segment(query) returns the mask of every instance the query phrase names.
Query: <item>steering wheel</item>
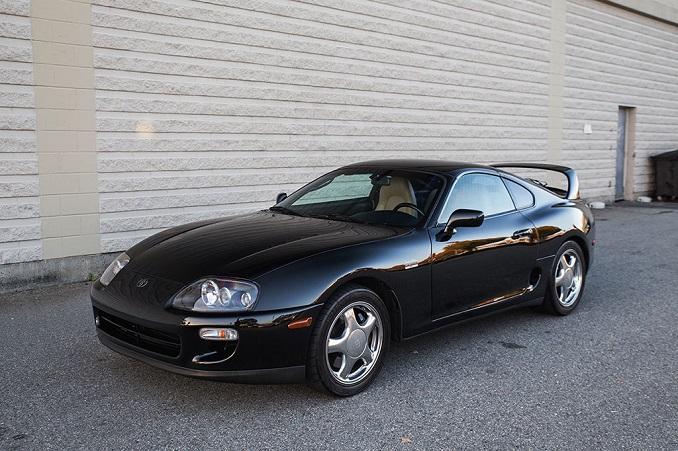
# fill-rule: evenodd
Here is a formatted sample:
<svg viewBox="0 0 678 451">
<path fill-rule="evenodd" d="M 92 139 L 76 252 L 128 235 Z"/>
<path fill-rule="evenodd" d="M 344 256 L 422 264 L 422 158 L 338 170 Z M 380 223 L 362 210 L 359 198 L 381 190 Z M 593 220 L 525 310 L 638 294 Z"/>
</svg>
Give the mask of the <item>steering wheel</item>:
<svg viewBox="0 0 678 451">
<path fill-rule="evenodd" d="M 416 206 L 415 204 L 407 202 L 402 202 L 404 203 L 400 203 L 393 208 L 392 211 L 397 211 L 402 208 L 409 208 L 415 211 L 420 215 L 423 216 L 425 215 L 423 211 Z"/>
</svg>

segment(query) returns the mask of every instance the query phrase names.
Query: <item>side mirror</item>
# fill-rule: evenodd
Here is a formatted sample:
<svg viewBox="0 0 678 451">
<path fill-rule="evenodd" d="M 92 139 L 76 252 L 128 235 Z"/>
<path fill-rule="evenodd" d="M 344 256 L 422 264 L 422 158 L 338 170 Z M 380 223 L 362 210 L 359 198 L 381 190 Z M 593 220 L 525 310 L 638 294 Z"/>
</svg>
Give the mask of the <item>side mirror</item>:
<svg viewBox="0 0 678 451">
<path fill-rule="evenodd" d="M 287 198 L 287 193 L 282 192 L 278 194 L 276 198 L 276 204 L 281 202 Z"/>
<path fill-rule="evenodd" d="M 450 216 L 443 230 L 438 233 L 436 237 L 438 241 L 446 241 L 450 239 L 455 232 L 455 229 L 459 227 L 478 227 L 484 222 L 484 214 L 482 211 L 465 209 L 456 209 Z"/>
</svg>

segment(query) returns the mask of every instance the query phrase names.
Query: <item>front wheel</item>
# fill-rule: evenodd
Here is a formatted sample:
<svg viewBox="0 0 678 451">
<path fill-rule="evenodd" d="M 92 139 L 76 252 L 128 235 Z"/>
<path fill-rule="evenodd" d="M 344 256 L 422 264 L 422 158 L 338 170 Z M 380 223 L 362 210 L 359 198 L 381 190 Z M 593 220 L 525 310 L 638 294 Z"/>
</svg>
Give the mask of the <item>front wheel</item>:
<svg viewBox="0 0 678 451">
<path fill-rule="evenodd" d="M 560 248 L 557 253 L 551 270 L 548 287 L 543 306 L 547 312 L 559 315 L 566 315 L 572 312 L 576 308 L 582 297 L 585 282 L 586 270 L 586 263 L 580 246 L 576 243 L 572 241 L 567 241 Z"/>
<path fill-rule="evenodd" d="M 362 391 L 375 379 L 381 368 L 390 341 L 390 328 L 388 312 L 382 300 L 371 290 L 357 286 L 350 286 L 342 289 L 330 298 L 325 309 L 321 314 L 311 338 L 307 368 L 307 376 L 309 384 L 339 396 L 351 396 Z"/>
</svg>

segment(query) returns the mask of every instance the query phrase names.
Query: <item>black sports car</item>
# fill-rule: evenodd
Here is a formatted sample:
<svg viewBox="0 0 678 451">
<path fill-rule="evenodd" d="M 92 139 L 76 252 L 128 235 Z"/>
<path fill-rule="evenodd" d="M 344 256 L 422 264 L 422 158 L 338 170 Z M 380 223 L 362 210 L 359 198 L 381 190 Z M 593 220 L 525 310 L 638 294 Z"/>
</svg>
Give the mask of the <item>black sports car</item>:
<svg viewBox="0 0 678 451">
<path fill-rule="evenodd" d="M 362 391 L 379 373 L 391 340 L 401 340 L 475 316 L 521 305 L 536 305 L 559 316 L 569 314 L 580 301 L 588 268 L 593 261 L 594 221 L 591 212 L 579 197 L 576 173 L 567 167 L 535 164 L 501 165 L 560 172 L 566 176 L 568 188 L 560 189 L 489 166 L 439 161 L 386 160 L 353 164 L 328 173 L 288 196 L 281 192 L 276 205 L 264 211 L 179 226 L 151 236 L 117 257 L 92 286 L 91 295 L 99 340 L 112 349 L 164 369 L 190 376 L 247 382 L 305 382 L 343 397 Z"/>
</svg>

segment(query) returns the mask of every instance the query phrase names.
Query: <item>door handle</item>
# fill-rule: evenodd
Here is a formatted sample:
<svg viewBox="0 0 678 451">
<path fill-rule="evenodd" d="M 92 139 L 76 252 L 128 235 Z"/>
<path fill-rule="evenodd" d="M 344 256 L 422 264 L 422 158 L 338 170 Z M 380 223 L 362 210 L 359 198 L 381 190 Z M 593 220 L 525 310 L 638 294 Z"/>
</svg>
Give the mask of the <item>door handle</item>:
<svg viewBox="0 0 678 451">
<path fill-rule="evenodd" d="M 525 237 L 531 238 L 533 230 L 532 228 L 528 228 L 528 229 L 519 230 L 514 232 L 512 236 L 513 239 L 517 239 Z"/>
</svg>

